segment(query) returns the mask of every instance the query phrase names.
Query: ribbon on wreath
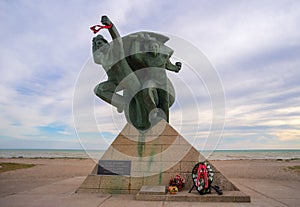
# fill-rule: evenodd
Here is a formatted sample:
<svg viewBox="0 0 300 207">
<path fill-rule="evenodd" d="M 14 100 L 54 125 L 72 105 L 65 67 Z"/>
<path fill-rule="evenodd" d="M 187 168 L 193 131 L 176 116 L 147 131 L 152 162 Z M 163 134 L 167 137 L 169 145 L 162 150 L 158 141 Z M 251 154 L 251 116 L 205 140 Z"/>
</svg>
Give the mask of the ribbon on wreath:
<svg viewBox="0 0 300 207">
<path fill-rule="evenodd" d="M 207 172 L 207 168 L 205 164 L 199 164 L 197 173 L 197 177 L 196 186 L 199 186 L 200 184 L 200 178 L 204 179 L 205 188 L 208 188 L 208 179 Z"/>
</svg>

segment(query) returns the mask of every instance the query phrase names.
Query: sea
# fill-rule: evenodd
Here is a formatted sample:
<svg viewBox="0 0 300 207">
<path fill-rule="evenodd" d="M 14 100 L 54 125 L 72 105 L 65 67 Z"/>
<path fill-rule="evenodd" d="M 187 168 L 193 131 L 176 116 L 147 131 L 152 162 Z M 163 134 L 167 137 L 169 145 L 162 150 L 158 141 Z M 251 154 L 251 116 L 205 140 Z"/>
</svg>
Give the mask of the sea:
<svg viewBox="0 0 300 207">
<path fill-rule="evenodd" d="M 78 149 L 0 149 L 0 158 L 82 158 L 80 159 L 90 158 L 99 159 L 104 154 L 105 150 L 91 150 L 87 151 Z M 271 159 L 278 160 L 283 159 L 281 160 L 292 159 L 300 159 L 300 149 L 287 150 L 216 150 L 212 153 L 210 155 L 207 159 L 212 160 L 237 160 L 260 159 Z"/>
</svg>

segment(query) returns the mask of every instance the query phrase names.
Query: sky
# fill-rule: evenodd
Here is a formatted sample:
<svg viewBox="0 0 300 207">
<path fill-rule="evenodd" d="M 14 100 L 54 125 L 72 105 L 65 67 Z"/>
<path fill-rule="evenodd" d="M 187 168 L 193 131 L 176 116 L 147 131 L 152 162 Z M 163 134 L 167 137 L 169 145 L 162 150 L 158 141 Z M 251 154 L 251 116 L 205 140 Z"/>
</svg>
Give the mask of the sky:
<svg viewBox="0 0 300 207">
<path fill-rule="evenodd" d="M 173 1 L 169 0 L 157 1 L 140 0 L 124 1 L 80 1 L 36 0 L 20 1 L 1 0 L 0 5 L 0 40 L 1 44 L 0 69 L 0 148 L 21 149 L 44 148 L 59 149 L 78 149 L 92 147 L 99 149 L 106 149 L 125 124 L 124 115 L 117 114 L 116 110 L 93 95 L 93 89 L 95 85 L 105 79 L 103 70 L 91 62 L 91 39 L 95 36 L 88 28 L 98 23 L 101 15 L 108 15 L 123 36 L 138 31 L 154 31 L 179 37 L 197 48 L 211 64 L 217 73 L 225 95 L 224 129 L 220 137 L 213 142 L 216 149 L 300 149 L 300 26 L 300 2 L 296 0 L 255 0 L 251 1 L 235 0 L 199 0 Z M 202 142 L 209 132 L 212 120 L 211 95 L 207 89 L 204 79 L 193 79 L 190 66 L 183 64 L 182 70 L 176 75 L 167 73 L 175 80 L 193 89 L 192 95 L 188 96 L 181 87 L 176 87 L 176 102 L 170 110 L 170 123 L 199 149 Z M 93 124 L 79 115 L 92 113 Z M 109 38 L 107 31 L 101 29 L 101 34 Z M 187 118 L 181 120 L 183 113 Z"/>
</svg>

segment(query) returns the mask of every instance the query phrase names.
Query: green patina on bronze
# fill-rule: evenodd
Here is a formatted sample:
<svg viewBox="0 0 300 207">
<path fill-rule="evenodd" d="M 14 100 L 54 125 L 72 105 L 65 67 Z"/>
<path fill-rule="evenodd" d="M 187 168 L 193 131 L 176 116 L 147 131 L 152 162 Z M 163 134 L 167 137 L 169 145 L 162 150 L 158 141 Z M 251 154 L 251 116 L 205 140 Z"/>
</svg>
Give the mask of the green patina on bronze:
<svg viewBox="0 0 300 207">
<path fill-rule="evenodd" d="M 139 136 L 137 144 L 138 150 L 137 148 L 138 152 L 138 155 L 140 158 L 144 156 L 143 155 L 145 150 L 145 134 L 141 133 L 139 133 Z"/>
<path fill-rule="evenodd" d="M 143 157 L 143 156 L 145 149 L 145 143 L 144 142 L 140 142 L 139 140 L 137 147 L 138 145 L 138 155 L 139 157 Z"/>
<path fill-rule="evenodd" d="M 162 173 L 163 173 L 161 168 L 159 175 L 159 184 L 162 184 Z"/>
<path fill-rule="evenodd" d="M 149 158 L 147 167 L 147 171 L 150 172 L 150 169 L 152 164 L 154 160 L 154 156 L 157 154 L 158 154 L 155 149 L 155 145 L 152 145 L 152 146 Z"/>
<path fill-rule="evenodd" d="M 92 43 L 92 47 L 94 62 L 101 65 L 106 72 L 108 80 L 100 83 L 95 87 L 94 91 L 97 96 L 116 107 L 119 113 L 124 111 L 126 120 L 141 131 L 146 131 L 163 118 L 169 122 L 169 107 L 174 103 L 175 97 L 175 93 L 174 88 L 171 82 L 167 77 L 166 70 L 177 72 L 181 69 L 181 63 L 179 62 L 172 64 L 170 60 L 173 50 L 164 44 L 170 39 L 163 35 L 151 32 L 138 32 L 121 37 L 116 27 L 107 16 L 102 16 L 101 21 L 103 25 L 113 25 L 108 29 L 113 41 L 109 42 L 101 35 L 94 37 Z M 123 95 L 120 95 L 119 91 L 123 91 Z"/>
</svg>

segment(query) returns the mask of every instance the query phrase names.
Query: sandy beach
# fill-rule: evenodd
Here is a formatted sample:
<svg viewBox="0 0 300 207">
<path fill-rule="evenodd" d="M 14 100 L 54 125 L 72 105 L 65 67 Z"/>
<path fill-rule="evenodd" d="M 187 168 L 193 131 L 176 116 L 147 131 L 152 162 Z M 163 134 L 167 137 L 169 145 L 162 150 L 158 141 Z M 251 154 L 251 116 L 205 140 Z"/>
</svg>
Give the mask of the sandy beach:
<svg viewBox="0 0 300 207">
<path fill-rule="evenodd" d="M 77 195 L 74 193 L 83 180 L 91 171 L 95 164 L 92 159 L 38 159 L 16 158 L 11 158 L 7 159 L 0 159 L 0 162 L 35 164 L 34 167 L 0 173 L 0 206 L 73 206 L 145 206 L 145 202 L 141 201 L 135 201 L 133 196 L 129 195 Z M 251 203 L 205 203 L 169 202 L 154 202 L 148 201 L 146 206 L 232 206 L 300 206 L 300 171 L 294 168 L 300 165 L 300 160 L 227 160 L 225 161 L 211 161 L 220 171 L 244 192 L 251 196 Z M 42 205 L 38 202 L 44 202 Z M 42 200 L 49 201 L 48 203 Z"/>
</svg>

